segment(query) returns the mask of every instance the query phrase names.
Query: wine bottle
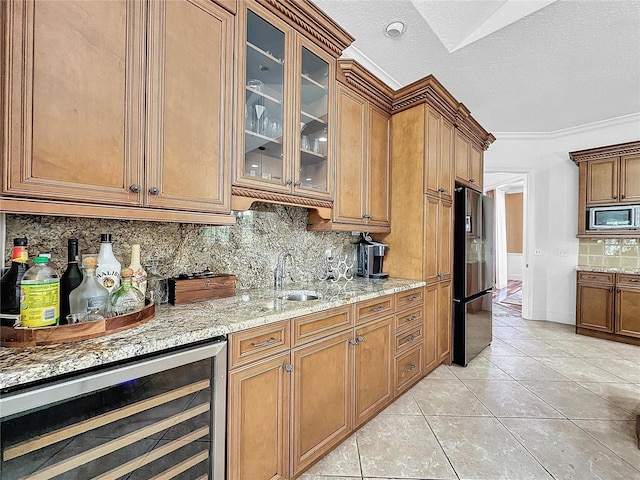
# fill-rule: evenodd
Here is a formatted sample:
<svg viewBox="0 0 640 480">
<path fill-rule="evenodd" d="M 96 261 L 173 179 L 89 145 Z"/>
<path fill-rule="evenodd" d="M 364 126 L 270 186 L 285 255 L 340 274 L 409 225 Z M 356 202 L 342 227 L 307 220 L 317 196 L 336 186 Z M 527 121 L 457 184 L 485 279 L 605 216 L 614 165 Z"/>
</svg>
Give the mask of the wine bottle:
<svg viewBox="0 0 640 480">
<path fill-rule="evenodd" d="M 74 238 L 70 238 L 68 241 L 68 263 L 67 268 L 61 277 L 60 282 L 60 324 L 66 324 L 66 316 L 70 313 L 69 296 L 72 291 L 82 283 L 83 276 L 78 263 L 78 240 Z"/>
<path fill-rule="evenodd" d="M 27 238 L 14 238 L 13 243 L 11 267 L 5 273 L 0 280 L 0 313 L 8 315 L 18 316 L 20 313 L 20 282 L 28 268 L 27 259 L 28 261 Z"/>
</svg>

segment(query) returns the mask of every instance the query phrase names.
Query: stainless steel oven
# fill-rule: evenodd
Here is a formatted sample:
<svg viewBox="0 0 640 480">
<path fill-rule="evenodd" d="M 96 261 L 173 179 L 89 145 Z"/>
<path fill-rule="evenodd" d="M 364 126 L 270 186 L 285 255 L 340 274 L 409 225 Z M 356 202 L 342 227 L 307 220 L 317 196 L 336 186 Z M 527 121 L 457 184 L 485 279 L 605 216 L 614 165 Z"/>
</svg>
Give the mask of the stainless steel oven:
<svg viewBox="0 0 640 480">
<path fill-rule="evenodd" d="M 19 478 L 94 479 L 136 479 L 167 478 L 224 480 L 225 473 L 226 340 L 220 336 L 216 341 L 160 354 L 34 387 L 1 393 L 0 404 L 1 451 L 0 477 L 4 480 Z"/>
<path fill-rule="evenodd" d="M 621 205 L 617 206 L 590 207 L 589 210 L 588 220 L 589 230 L 623 230 L 640 229 L 640 206 L 636 205 Z"/>
</svg>

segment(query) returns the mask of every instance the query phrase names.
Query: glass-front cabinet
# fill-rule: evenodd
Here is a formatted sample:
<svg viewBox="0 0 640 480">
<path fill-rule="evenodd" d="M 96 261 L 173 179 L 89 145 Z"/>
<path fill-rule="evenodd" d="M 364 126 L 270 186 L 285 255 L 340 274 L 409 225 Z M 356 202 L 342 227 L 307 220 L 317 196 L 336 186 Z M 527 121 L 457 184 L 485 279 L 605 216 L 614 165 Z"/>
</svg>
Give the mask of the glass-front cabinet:
<svg viewBox="0 0 640 480">
<path fill-rule="evenodd" d="M 235 185 L 308 197 L 331 198 L 330 111 L 329 107 L 332 97 L 335 60 L 299 34 L 289 25 L 259 5 L 247 2 L 245 11 L 241 13 L 246 26 L 240 39 L 239 51 L 244 51 L 245 55 L 239 58 L 238 104 L 240 117 L 237 140 L 238 153 L 234 181 Z"/>
</svg>

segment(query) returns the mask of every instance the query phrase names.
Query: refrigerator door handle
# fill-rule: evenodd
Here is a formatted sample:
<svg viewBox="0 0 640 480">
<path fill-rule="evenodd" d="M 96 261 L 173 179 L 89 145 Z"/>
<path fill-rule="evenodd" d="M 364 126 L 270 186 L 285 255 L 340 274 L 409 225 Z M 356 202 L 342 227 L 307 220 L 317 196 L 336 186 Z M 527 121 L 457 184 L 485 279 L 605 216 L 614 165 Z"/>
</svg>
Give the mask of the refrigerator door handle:
<svg viewBox="0 0 640 480">
<path fill-rule="evenodd" d="M 453 301 L 457 303 L 461 303 L 461 300 L 459 299 L 455 299 L 454 297 Z"/>
</svg>

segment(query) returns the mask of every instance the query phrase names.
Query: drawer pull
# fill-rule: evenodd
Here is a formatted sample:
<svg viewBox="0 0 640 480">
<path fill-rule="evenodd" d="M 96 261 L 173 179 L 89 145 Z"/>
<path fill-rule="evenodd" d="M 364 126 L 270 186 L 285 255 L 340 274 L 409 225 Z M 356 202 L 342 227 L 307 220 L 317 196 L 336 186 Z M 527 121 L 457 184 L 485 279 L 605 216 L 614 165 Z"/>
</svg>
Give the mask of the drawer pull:
<svg viewBox="0 0 640 480">
<path fill-rule="evenodd" d="M 358 343 L 356 339 L 351 339 L 350 341 L 349 339 L 349 344 L 352 345 L 356 345 Z"/>
<path fill-rule="evenodd" d="M 411 315 L 411 316 L 406 318 L 405 321 L 407 323 L 417 320 L 419 317 L 416 315 Z"/>
<path fill-rule="evenodd" d="M 272 337 L 268 339 L 258 343 L 251 343 L 250 345 L 253 347 L 262 347 L 267 346 L 277 341 L 276 340 L 274 337 Z"/>
<path fill-rule="evenodd" d="M 364 342 L 364 338 L 362 336 L 358 336 L 356 339 L 357 344 L 358 343 L 360 343 Z"/>
<path fill-rule="evenodd" d="M 382 305 L 379 306 L 371 309 L 370 308 L 370 313 L 373 313 L 381 311 L 385 309 L 386 308 Z"/>
<path fill-rule="evenodd" d="M 407 297 L 407 302 L 412 302 L 418 299 L 418 296 L 414 295 L 415 296 L 412 296 L 408 298 Z"/>
<path fill-rule="evenodd" d="M 409 365 L 405 370 L 408 372 L 412 372 L 411 371 L 415 370 L 416 366 L 415 364 L 413 364 Z"/>
<path fill-rule="evenodd" d="M 409 343 L 416 339 L 417 337 L 413 335 L 410 335 L 404 339 L 399 344 L 399 345 L 403 345 L 407 343 Z"/>
<path fill-rule="evenodd" d="M 290 363 L 286 363 L 284 366 L 284 370 L 287 372 L 291 372 L 293 371 L 293 367 Z"/>
</svg>

